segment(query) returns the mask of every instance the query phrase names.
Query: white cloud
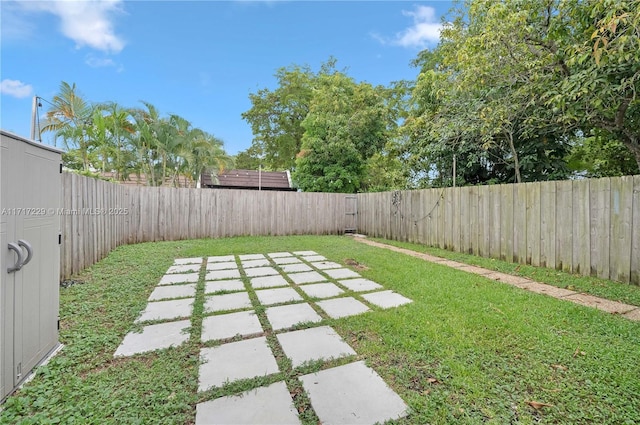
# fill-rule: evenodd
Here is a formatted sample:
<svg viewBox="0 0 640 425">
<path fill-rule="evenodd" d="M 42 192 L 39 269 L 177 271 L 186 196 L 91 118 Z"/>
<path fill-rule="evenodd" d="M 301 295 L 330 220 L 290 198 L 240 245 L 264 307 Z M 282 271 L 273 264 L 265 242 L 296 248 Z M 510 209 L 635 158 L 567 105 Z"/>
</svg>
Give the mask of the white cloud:
<svg viewBox="0 0 640 425">
<path fill-rule="evenodd" d="M 33 92 L 32 86 L 24 83 L 18 80 L 5 79 L 0 82 L 0 93 L 4 94 L 18 98 L 22 98 L 31 96 Z"/>
<path fill-rule="evenodd" d="M 124 48 L 125 42 L 121 37 L 115 34 L 112 20 L 114 13 L 121 13 L 122 0 L 89 0 L 85 1 L 71 0 L 61 0 L 57 1 L 45 1 L 39 2 L 23 1 L 20 4 L 25 11 L 48 12 L 57 16 L 61 21 L 61 30 L 64 35 L 75 42 L 78 48 L 86 46 L 109 53 L 118 53 Z"/>
<path fill-rule="evenodd" d="M 100 67 L 112 67 L 116 66 L 116 64 L 112 59 L 104 58 L 97 58 L 93 56 L 87 56 L 86 60 L 85 58 L 85 63 L 91 67 L 97 68 Z"/>
<path fill-rule="evenodd" d="M 412 11 L 403 10 L 402 14 L 413 18 L 413 25 L 398 33 L 391 39 L 386 38 L 374 33 L 370 35 L 383 44 L 390 44 L 405 47 L 412 47 L 423 48 L 430 44 L 438 43 L 442 26 L 438 21 L 433 7 L 420 5 L 415 7 Z"/>
</svg>

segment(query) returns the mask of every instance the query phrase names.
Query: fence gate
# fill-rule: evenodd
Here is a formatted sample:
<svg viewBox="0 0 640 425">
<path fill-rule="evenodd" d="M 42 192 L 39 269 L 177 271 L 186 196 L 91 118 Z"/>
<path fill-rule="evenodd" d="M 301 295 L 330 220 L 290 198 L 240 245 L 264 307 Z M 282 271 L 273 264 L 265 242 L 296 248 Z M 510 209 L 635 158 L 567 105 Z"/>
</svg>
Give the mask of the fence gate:
<svg viewBox="0 0 640 425">
<path fill-rule="evenodd" d="M 357 230 L 357 197 L 354 195 L 346 195 L 345 198 L 345 212 L 346 216 L 344 233 L 355 233 Z"/>
</svg>

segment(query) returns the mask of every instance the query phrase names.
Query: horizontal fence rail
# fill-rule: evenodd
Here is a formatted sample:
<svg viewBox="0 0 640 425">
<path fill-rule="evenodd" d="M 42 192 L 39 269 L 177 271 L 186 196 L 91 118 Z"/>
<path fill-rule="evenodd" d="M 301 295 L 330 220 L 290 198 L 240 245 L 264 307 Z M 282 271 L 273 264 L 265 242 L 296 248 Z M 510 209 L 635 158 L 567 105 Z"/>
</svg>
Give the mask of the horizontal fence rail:
<svg viewBox="0 0 640 425">
<path fill-rule="evenodd" d="M 117 184 L 65 172 L 63 178 L 61 226 L 62 230 L 61 279 L 66 279 L 102 259 L 112 250 L 120 245 L 144 242 L 255 235 L 343 234 L 346 226 L 345 194 L 282 192 L 272 191 L 197 189 L 154 187 L 135 187 Z"/>
<path fill-rule="evenodd" d="M 358 194 L 358 231 L 370 236 L 417 243 L 507 261 L 546 267 L 640 285 L 640 176 L 583 180 L 546 182 Z"/>
</svg>

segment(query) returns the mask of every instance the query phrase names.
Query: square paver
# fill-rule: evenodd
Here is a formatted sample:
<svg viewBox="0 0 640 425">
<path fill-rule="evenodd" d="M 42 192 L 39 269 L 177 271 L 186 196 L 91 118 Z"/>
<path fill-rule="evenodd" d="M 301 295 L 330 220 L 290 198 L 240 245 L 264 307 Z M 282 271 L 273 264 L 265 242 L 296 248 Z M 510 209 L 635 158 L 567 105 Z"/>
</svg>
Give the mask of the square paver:
<svg viewBox="0 0 640 425">
<path fill-rule="evenodd" d="M 384 381 L 375 371 L 361 361 L 302 376 L 299 378 L 310 399 L 311 403 L 321 422 L 327 424 L 364 424 L 383 423 L 389 420 L 398 419 L 407 415 L 408 407 L 404 402 Z"/>
<path fill-rule="evenodd" d="M 277 252 L 273 253 L 268 253 L 267 256 L 269 256 L 271 258 L 276 258 L 289 257 L 293 256 L 293 254 L 289 252 Z"/>
<path fill-rule="evenodd" d="M 196 405 L 196 425 L 225 424 L 262 425 L 285 424 L 301 424 L 297 412 L 288 389 L 282 380 L 266 387 L 262 387 L 250 390 L 237 395 L 228 396 L 205 402 Z"/>
<path fill-rule="evenodd" d="M 184 265 L 174 265 L 170 267 L 169 268 L 166 273 L 169 274 L 179 273 L 194 272 L 198 272 L 201 266 L 201 264 L 186 264 Z"/>
<path fill-rule="evenodd" d="M 328 298 L 340 295 L 345 292 L 333 283 L 313 283 L 315 284 L 301 285 L 300 289 L 305 292 L 309 296 L 315 298 Z"/>
<path fill-rule="evenodd" d="M 250 260 L 265 259 L 266 257 L 262 254 L 247 254 L 243 255 L 239 255 L 240 260 L 243 261 Z"/>
<path fill-rule="evenodd" d="M 300 301 L 304 299 L 291 287 L 286 288 L 266 289 L 256 291 L 256 295 L 262 305 L 270 305 L 292 301 Z"/>
<path fill-rule="evenodd" d="M 125 356 L 130 356 L 135 354 L 167 348 L 171 346 L 177 346 L 188 340 L 189 336 L 188 330 L 191 325 L 189 320 L 170 322 L 145 326 L 140 334 L 131 332 L 126 335 L 123 341 L 114 354 L 114 357 Z"/>
<path fill-rule="evenodd" d="M 297 264 L 289 264 L 281 265 L 281 268 L 284 272 L 289 273 L 302 272 L 313 271 L 313 269 L 309 266 L 305 264 L 301 263 Z"/>
<path fill-rule="evenodd" d="M 251 285 L 254 289 L 275 287 L 284 286 L 289 286 L 289 283 L 280 275 L 275 276 L 271 276 L 255 277 L 250 280 Z"/>
<path fill-rule="evenodd" d="M 341 269 L 332 269 L 324 270 L 324 273 L 331 277 L 335 279 L 354 278 L 361 277 L 358 273 L 352 270 L 344 268 L 339 268 Z"/>
<path fill-rule="evenodd" d="M 313 255 L 311 256 L 305 256 L 302 258 L 306 261 L 311 262 L 323 261 L 327 259 L 323 256 L 319 255 Z"/>
<path fill-rule="evenodd" d="M 291 359 L 292 367 L 297 367 L 309 361 L 322 360 L 328 360 L 357 354 L 330 326 L 322 326 L 320 327 L 312 328 L 278 334 L 277 338 L 286 356 Z"/>
<path fill-rule="evenodd" d="M 267 276 L 272 275 L 279 275 L 278 271 L 272 267 L 257 267 L 253 268 L 245 269 L 245 274 L 249 277 Z"/>
<path fill-rule="evenodd" d="M 354 298 L 350 297 L 343 298 L 340 298 L 320 301 L 316 304 L 332 318 L 340 318 L 360 314 L 371 310 L 367 306 Z"/>
<path fill-rule="evenodd" d="M 388 308 L 397 307 L 402 305 L 407 304 L 413 301 L 397 293 L 390 290 L 385 291 L 375 292 L 361 295 L 363 298 L 369 302 L 379 307 L 384 308 Z"/>
<path fill-rule="evenodd" d="M 265 266 L 269 266 L 270 264 L 269 260 L 265 259 L 258 259 L 256 260 L 250 260 L 242 261 L 241 263 L 243 268 L 248 268 Z"/>
<path fill-rule="evenodd" d="M 279 372 L 276 361 L 269 348 L 265 336 L 256 338 L 224 344 L 216 347 L 202 349 L 200 353 L 203 362 L 200 366 L 199 373 L 199 391 L 205 391 L 213 387 L 220 387 L 228 382 L 268 375 Z"/>
<path fill-rule="evenodd" d="M 203 342 L 213 340 L 231 338 L 237 335 L 245 336 L 262 333 L 263 331 L 257 316 L 254 311 L 243 311 L 241 312 L 211 316 L 204 317 L 202 324 L 202 334 L 201 338 Z"/>
<path fill-rule="evenodd" d="M 240 292 L 236 293 L 209 296 L 205 297 L 204 312 L 207 313 L 229 310 L 244 309 L 252 307 L 252 305 L 247 292 Z"/>
<path fill-rule="evenodd" d="M 212 280 L 235 279 L 237 279 L 241 277 L 239 270 L 235 269 L 231 269 L 227 270 L 220 270 L 208 271 L 204 279 L 208 281 Z"/>
<path fill-rule="evenodd" d="M 196 258 L 179 258 L 174 260 L 174 265 L 197 264 L 201 264 L 203 260 L 203 259 L 199 257 L 194 257 Z"/>
<path fill-rule="evenodd" d="M 361 278 L 356 279 L 340 280 L 338 283 L 355 292 L 360 292 L 374 290 L 383 288 L 383 286 L 373 281 L 367 279 Z"/>
<path fill-rule="evenodd" d="M 288 276 L 294 283 L 299 284 L 318 282 L 326 281 L 327 279 L 318 273 L 319 272 L 312 271 L 311 272 L 295 273 L 289 274 Z"/>
<path fill-rule="evenodd" d="M 196 283 L 199 279 L 199 273 L 187 273 L 185 274 L 175 274 L 165 275 L 160 279 L 159 285 L 170 285 L 178 283 Z"/>
<path fill-rule="evenodd" d="M 318 262 L 312 262 L 311 265 L 316 268 L 321 270 L 339 268 L 343 267 L 341 264 L 329 261 L 320 261 Z"/>
<path fill-rule="evenodd" d="M 163 301 L 149 302 L 144 310 L 135 322 L 138 323 L 153 320 L 166 320 L 189 317 L 192 314 L 194 298 L 186 298 L 188 299 L 183 299 Z"/>
<path fill-rule="evenodd" d="M 295 251 L 294 254 L 300 256 L 310 256 L 317 255 L 319 254 L 314 251 Z"/>
<path fill-rule="evenodd" d="M 299 259 L 295 257 L 276 257 L 278 258 L 273 258 L 273 262 L 279 265 L 287 264 L 291 264 L 302 263 L 302 260 Z"/>
<path fill-rule="evenodd" d="M 154 289 L 149 298 L 149 301 L 155 301 L 164 299 L 177 298 L 194 297 L 196 292 L 196 284 L 185 284 L 183 285 L 159 286 Z"/>
<path fill-rule="evenodd" d="M 237 265 L 235 261 L 230 261 L 228 262 L 216 262 L 208 263 L 206 267 L 208 271 L 218 270 L 237 269 Z"/>
<path fill-rule="evenodd" d="M 208 263 L 219 262 L 235 262 L 235 259 L 233 255 L 226 255 L 222 256 L 212 256 L 207 258 Z"/>
<path fill-rule="evenodd" d="M 266 315 L 274 330 L 289 328 L 297 324 L 309 322 L 316 323 L 321 321 L 322 317 L 317 314 L 309 304 L 303 303 L 305 304 L 296 304 L 273 307 L 266 308 Z"/>
<path fill-rule="evenodd" d="M 205 294 L 211 294 L 219 292 L 227 291 L 231 292 L 238 291 L 244 291 L 245 289 L 244 283 L 240 280 L 222 280 L 218 281 L 205 282 Z"/>
</svg>

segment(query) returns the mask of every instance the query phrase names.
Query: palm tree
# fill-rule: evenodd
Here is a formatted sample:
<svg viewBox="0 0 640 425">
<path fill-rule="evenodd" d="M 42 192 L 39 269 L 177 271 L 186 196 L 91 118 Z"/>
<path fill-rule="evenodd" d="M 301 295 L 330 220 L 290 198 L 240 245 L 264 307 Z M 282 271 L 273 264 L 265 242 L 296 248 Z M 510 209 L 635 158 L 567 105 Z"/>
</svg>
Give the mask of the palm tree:
<svg viewBox="0 0 640 425">
<path fill-rule="evenodd" d="M 61 137 L 66 148 L 69 149 L 78 149 L 83 162 L 83 170 L 88 171 L 90 167 L 89 159 L 89 155 L 92 148 L 91 141 L 87 135 L 86 128 L 91 125 L 91 116 L 94 108 L 77 93 L 75 83 L 71 85 L 63 81 L 60 86 L 60 92 L 52 98 L 52 106 L 47 113 L 45 122 L 40 132 L 55 131 L 55 139 Z"/>
</svg>

